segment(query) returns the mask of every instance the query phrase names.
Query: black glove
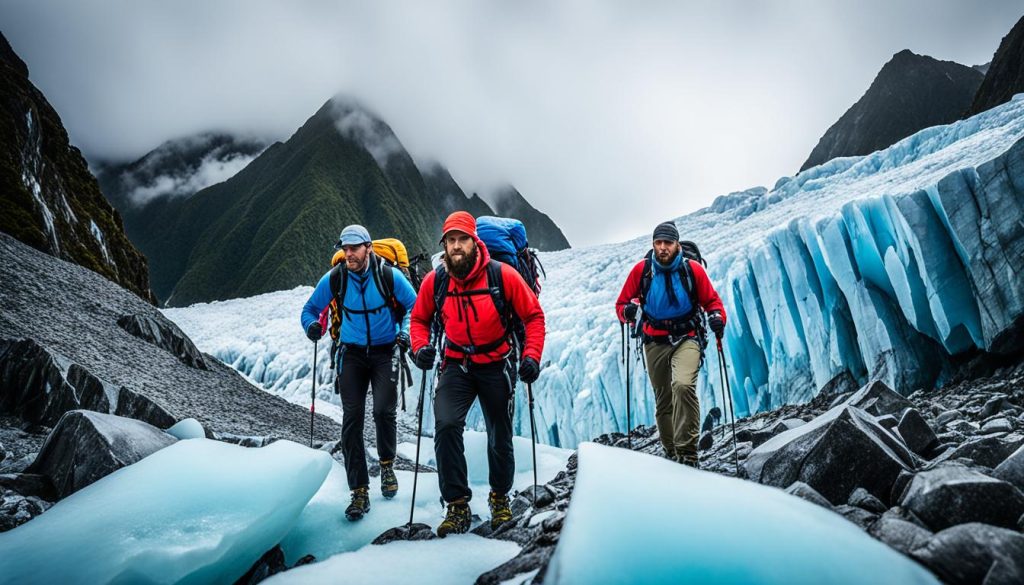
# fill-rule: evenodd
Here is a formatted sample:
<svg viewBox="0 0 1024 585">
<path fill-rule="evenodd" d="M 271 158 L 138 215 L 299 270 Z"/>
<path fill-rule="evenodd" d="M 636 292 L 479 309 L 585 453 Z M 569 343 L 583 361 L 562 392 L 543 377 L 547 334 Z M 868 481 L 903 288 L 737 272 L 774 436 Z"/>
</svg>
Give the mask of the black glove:
<svg viewBox="0 0 1024 585">
<path fill-rule="evenodd" d="M 531 384 L 539 378 L 540 368 L 536 360 L 530 357 L 527 357 L 522 360 L 519 370 L 519 377 L 524 383 Z"/>
<path fill-rule="evenodd" d="M 319 340 L 323 335 L 323 329 L 321 325 L 318 321 L 313 321 L 307 328 L 305 332 L 308 339 L 315 342 Z"/>
<path fill-rule="evenodd" d="M 433 368 L 436 356 L 436 349 L 432 346 L 423 346 L 415 355 L 414 359 L 416 366 L 423 370 L 429 370 Z"/>
<path fill-rule="evenodd" d="M 408 334 L 404 332 L 399 332 L 396 336 L 395 344 L 400 348 L 403 353 L 409 350 L 410 346 L 410 339 Z"/>
<path fill-rule="evenodd" d="M 725 323 L 720 312 L 716 311 L 708 314 L 708 323 L 709 327 L 715 334 L 718 339 L 721 339 L 724 331 Z"/>
<path fill-rule="evenodd" d="M 637 316 L 639 305 L 633 302 L 630 302 L 624 306 L 623 310 L 623 314 L 624 318 L 627 322 L 634 322 Z"/>
</svg>

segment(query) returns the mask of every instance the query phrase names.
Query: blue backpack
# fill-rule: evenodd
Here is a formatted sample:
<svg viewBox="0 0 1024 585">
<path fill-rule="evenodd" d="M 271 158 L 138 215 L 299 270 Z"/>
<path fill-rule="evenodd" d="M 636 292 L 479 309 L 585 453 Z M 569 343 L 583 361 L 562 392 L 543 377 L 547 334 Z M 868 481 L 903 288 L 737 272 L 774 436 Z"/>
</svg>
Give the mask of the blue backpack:
<svg viewBox="0 0 1024 585">
<path fill-rule="evenodd" d="M 543 267 L 538 260 L 536 250 L 529 247 L 525 226 L 519 219 L 488 216 L 477 217 L 477 235 L 487 248 L 492 259 L 508 264 L 517 270 L 534 293 L 539 295 L 541 290 L 540 275 L 544 273 Z"/>
</svg>

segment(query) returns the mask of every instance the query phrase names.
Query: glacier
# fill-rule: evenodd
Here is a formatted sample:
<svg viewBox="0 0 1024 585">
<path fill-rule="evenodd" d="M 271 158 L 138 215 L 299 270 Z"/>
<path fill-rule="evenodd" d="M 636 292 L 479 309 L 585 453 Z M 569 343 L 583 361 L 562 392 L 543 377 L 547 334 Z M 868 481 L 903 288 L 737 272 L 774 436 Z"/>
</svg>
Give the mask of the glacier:
<svg viewBox="0 0 1024 585">
<path fill-rule="evenodd" d="M 580 445 L 577 481 L 557 548 L 544 580 L 559 584 L 648 583 L 868 584 L 881 582 L 928 585 L 940 583 L 928 570 L 868 535 L 837 514 L 778 489 L 681 466 L 657 457 L 587 442 Z M 608 477 L 646 477 L 644 484 L 608 482 Z M 623 497 L 637 504 L 622 507 Z"/>
<path fill-rule="evenodd" d="M 709 207 L 675 220 L 683 238 L 697 242 L 709 264 L 708 271 L 729 312 L 724 354 L 737 417 L 811 399 L 820 388 L 842 376 L 860 384 L 875 378 L 902 392 L 934 387 L 949 377 L 957 357 L 975 352 L 1008 352 L 1021 348 L 1024 306 L 1024 94 L 1008 103 L 951 125 L 928 128 L 872 155 L 836 159 L 779 181 L 770 189 L 758 187 L 720 197 Z M 540 299 L 547 317 L 547 337 L 540 378 L 534 387 L 539 440 L 557 446 L 572 446 L 603 433 L 626 429 L 625 369 L 613 303 L 629 269 L 651 247 L 649 234 L 626 242 L 540 254 L 548 275 Z M 300 287 L 290 291 L 165 311 L 204 350 L 240 371 L 255 383 L 294 402 L 309 405 L 312 349 L 293 319 L 312 289 Z M 710 346 L 698 383 L 702 414 L 724 403 L 718 353 Z M 631 368 L 632 424 L 653 424 L 654 399 L 640 361 Z M 326 367 L 327 350 L 321 346 L 316 408 L 337 409 Z M 515 432 L 529 437 L 529 420 L 523 388 L 518 389 Z M 467 423 L 483 429 L 477 408 Z M 428 407 L 423 428 L 433 429 Z M 406 398 L 414 405 L 416 390 L 409 390 Z"/>
</svg>

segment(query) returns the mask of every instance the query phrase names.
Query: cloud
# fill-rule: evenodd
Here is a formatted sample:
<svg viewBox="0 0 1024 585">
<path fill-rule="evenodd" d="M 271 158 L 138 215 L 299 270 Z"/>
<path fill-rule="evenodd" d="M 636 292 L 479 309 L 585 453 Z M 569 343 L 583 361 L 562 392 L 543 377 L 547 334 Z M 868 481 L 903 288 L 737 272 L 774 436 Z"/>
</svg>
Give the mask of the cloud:
<svg viewBox="0 0 1024 585">
<path fill-rule="evenodd" d="M 189 196 L 205 188 L 229 179 L 248 165 L 257 155 L 235 155 L 222 159 L 218 158 L 216 152 L 203 158 L 197 169 L 189 173 L 170 175 L 158 175 L 142 184 L 137 184 L 132 174 L 126 173 L 121 177 L 129 187 L 129 199 L 135 204 L 141 206 L 159 197 L 172 196 Z"/>
<path fill-rule="evenodd" d="M 391 129 L 381 120 L 369 112 L 364 105 L 356 103 L 341 97 L 335 97 L 332 102 L 333 113 L 336 119 L 335 126 L 341 134 L 366 148 L 381 168 L 385 168 L 391 156 L 402 151 L 403 147 Z"/>
<path fill-rule="evenodd" d="M 217 129 L 285 139 L 334 94 L 351 94 L 380 114 L 417 161 L 440 160 L 467 192 L 488 193 L 509 182 L 560 225 L 574 245 L 621 240 L 649 231 L 658 222 L 708 205 L 716 196 L 756 185 L 772 185 L 779 176 L 794 173 L 821 135 L 863 93 L 888 57 L 902 49 L 969 64 L 986 62 L 1021 13 L 1018 1 L 989 2 L 982 11 L 970 3 L 942 0 L 921 4 L 868 0 L 859 3 L 641 2 L 567 0 L 558 2 L 397 1 L 393 2 L 185 0 L 174 2 L 37 0 L 0 3 L 4 32 L 31 69 L 33 79 L 62 115 L 73 141 L 91 157 L 133 159 L 170 137 Z"/>
</svg>

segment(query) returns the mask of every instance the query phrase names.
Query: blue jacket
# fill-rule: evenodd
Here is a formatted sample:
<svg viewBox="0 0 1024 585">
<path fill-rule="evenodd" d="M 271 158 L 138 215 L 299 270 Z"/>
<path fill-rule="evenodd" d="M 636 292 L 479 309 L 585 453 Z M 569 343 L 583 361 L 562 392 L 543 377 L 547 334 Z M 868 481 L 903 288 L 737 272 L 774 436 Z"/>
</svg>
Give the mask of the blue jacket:
<svg viewBox="0 0 1024 585">
<path fill-rule="evenodd" d="M 365 315 L 353 315 L 343 311 L 339 339 L 341 343 L 359 345 L 381 345 L 393 343 L 399 328 L 408 334 L 409 326 L 409 315 L 416 299 L 416 292 L 400 270 L 394 268 L 394 295 L 397 301 L 406 308 L 406 314 L 401 324 L 396 324 L 392 312 L 387 308 L 382 294 L 375 284 L 371 273 L 367 270 L 361 273 L 349 272 L 344 304 L 349 309 L 357 310 L 380 309 Z M 319 281 L 314 290 L 302 309 L 301 322 L 304 331 L 318 318 L 323 309 L 329 305 L 332 299 L 330 288 L 330 270 Z M 367 317 L 370 325 L 367 332 Z"/>
<path fill-rule="evenodd" d="M 672 263 L 666 267 L 656 260 L 652 261 L 653 274 L 650 287 L 645 302 L 644 311 L 652 318 L 659 320 L 671 319 L 687 315 L 693 309 L 689 295 L 684 288 L 679 269 L 684 258 L 682 254 L 678 254 Z M 677 303 L 673 304 L 667 291 L 665 277 L 665 273 L 669 274 Z"/>
</svg>

